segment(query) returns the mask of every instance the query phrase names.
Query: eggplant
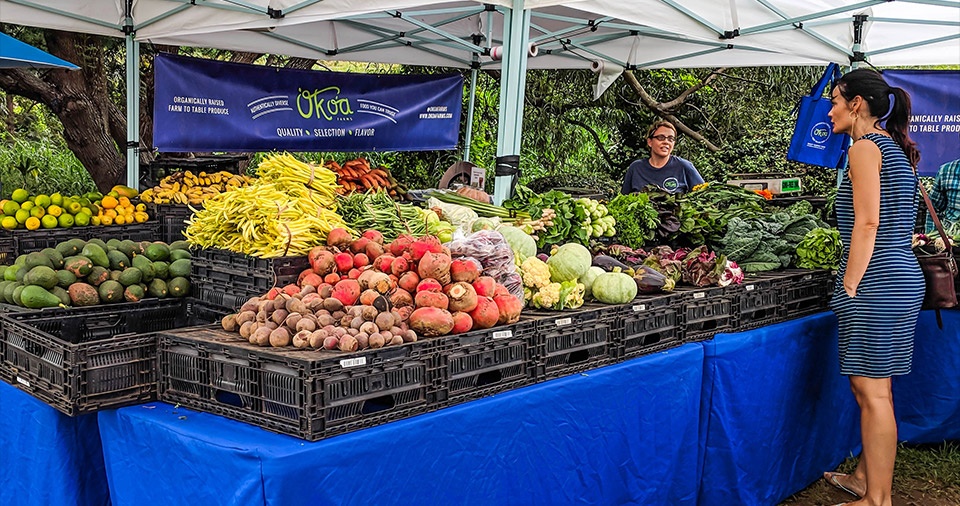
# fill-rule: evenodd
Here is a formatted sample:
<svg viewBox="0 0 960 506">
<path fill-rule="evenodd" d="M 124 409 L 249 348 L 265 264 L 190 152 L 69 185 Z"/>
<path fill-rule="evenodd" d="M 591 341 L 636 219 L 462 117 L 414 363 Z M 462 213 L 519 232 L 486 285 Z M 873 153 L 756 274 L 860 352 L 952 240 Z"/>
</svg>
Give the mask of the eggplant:
<svg viewBox="0 0 960 506">
<path fill-rule="evenodd" d="M 655 293 L 659 292 L 672 291 L 675 286 L 675 281 L 671 278 L 666 276 L 662 273 L 651 267 L 644 265 L 637 267 L 637 271 L 633 278 L 636 283 L 640 293 Z"/>
<path fill-rule="evenodd" d="M 622 272 L 632 276 L 634 273 L 634 269 L 614 258 L 606 255 L 598 255 L 593 257 L 592 264 L 593 265 L 601 268 L 608 272 Z"/>
</svg>

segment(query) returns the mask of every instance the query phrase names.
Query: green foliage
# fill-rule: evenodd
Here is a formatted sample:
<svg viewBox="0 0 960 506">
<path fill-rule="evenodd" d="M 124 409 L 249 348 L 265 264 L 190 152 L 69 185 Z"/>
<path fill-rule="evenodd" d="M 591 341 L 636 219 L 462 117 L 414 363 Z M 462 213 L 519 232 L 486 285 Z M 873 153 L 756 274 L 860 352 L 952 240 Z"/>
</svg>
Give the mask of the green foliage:
<svg viewBox="0 0 960 506">
<path fill-rule="evenodd" d="M 830 228 L 821 228 L 817 227 L 807 232 L 803 239 L 798 245 L 796 250 L 797 260 L 797 267 L 809 269 L 837 269 L 842 253 L 842 244 L 838 230 Z"/>
</svg>

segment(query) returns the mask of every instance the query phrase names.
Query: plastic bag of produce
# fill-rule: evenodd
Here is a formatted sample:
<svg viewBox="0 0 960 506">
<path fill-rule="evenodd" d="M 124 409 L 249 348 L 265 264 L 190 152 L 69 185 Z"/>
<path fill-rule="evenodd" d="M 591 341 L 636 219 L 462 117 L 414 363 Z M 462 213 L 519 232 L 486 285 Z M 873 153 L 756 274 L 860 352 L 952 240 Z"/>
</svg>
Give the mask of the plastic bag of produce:
<svg viewBox="0 0 960 506">
<path fill-rule="evenodd" d="M 466 235 L 459 239 L 455 239 L 446 245 L 450 250 L 452 258 L 465 257 L 471 257 L 479 261 L 483 267 L 483 275 L 493 277 L 498 283 L 503 285 L 511 294 L 523 301 L 523 291 L 522 278 L 516 270 L 513 251 L 502 234 L 494 230 L 483 230 Z"/>
<path fill-rule="evenodd" d="M 470 232 L 470 224 L 479 217 L 475 211 L 467 207 L 455 204 L 444 203 L 434 197 L 430 197 L 427 201 L 427 208 L 438 208 L 441 212 L 442 218 L 465 232 Z"/>
</svg>

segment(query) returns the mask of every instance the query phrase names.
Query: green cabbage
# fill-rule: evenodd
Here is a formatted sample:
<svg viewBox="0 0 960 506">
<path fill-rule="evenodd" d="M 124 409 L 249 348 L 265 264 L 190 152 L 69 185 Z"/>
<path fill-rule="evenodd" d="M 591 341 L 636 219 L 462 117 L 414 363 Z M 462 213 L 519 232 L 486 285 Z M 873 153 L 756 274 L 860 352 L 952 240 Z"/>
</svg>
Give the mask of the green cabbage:
<svg viewBox="0 0 960 506">
<path fill-rule="evenodd" d="M 587 248 L 577 243 L 568 243 L 559 247 L 556 253 L 549 257 L 547 261 L 551 276 L 551 281 L 561 283 L 565 281 L 569 281 L 576 280 L 587 272 L 592 262 L 592 256 Z"/>
<path fill-rule="evenodd" d="M 537 251 L 536 241 L 532 237 L 516 227 L 504 225 L 497 229 L 503 236 L 515 254 L 519 255 L 521 262 L 527 258 L 536 255 Z"/>
</svg>

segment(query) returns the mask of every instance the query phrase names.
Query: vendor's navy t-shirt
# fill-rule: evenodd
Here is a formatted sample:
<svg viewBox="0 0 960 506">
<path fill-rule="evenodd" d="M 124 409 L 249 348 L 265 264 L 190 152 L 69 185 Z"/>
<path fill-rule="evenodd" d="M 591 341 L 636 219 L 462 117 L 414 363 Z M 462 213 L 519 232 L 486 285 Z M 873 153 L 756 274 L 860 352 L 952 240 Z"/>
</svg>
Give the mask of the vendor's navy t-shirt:
<svg viewBox="0 0 960 506">
<path fill-rule="evenodd" d="M 666 164 L 661 168 L 655 168 L 651 166 L 648 159 L 635 160 L 627 169 L 621 193 L 626 194 L 639 191 L 649 185 L 654 185 L 670 193 L 685 192 L 704 181 L 691 162 L 679 157 L 671 155 Z"/>
</svg>

